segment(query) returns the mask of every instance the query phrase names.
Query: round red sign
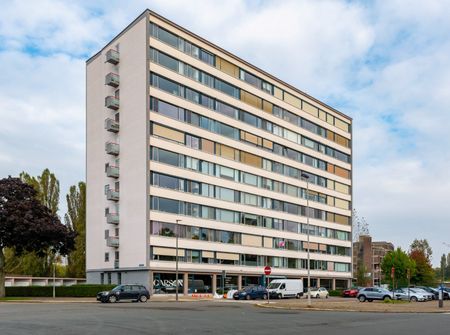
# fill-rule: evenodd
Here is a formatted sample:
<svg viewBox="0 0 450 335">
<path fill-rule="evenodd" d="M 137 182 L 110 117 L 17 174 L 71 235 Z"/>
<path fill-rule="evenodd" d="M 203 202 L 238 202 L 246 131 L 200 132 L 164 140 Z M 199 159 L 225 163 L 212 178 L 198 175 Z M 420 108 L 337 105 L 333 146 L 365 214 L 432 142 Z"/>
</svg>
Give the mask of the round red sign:
<svg viewBox="0 0 450 335">
<path fill-rule="evenodd" d="M 265 275 L 270 275 L 271 273 L 271 267 L 269 266 L 265 266 L 264 271 Z"/>
</svg>

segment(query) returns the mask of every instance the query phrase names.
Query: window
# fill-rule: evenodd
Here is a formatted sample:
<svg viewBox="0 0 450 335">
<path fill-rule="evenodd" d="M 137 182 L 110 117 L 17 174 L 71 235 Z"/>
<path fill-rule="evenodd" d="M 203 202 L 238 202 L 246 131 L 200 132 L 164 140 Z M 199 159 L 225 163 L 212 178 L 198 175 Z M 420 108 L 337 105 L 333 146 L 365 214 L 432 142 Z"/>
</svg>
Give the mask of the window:
<svg viewBox="0 0 450 335">
<path fill-rule="evenodd" d="M 200 162 L 198 159 L 187 156 L 186 157 L 186 168 L 189 169 L 196 171 L 199 171 L 200 169 Z"/>
<path fill-rule="evenodd" d="M 339 263 L 335 262 L 334 265 L 334 271 L 339 272 L 350 272 L 350 264 L 344 263 Z"/>
<path fill-rule="evenodd" d="M 200 49 L 200 52 L 199 59 L 204 62 L 212 66 L 215 66 L 215 56 L 212 54 L 202 49 Z"/>
<path fill-rule="evenodd" d="M 214 146 L 214 142 L 204 139 L 202 139 L 201 142 L 201 150 L 210 154 L 214 154 L 215 153 Z"/>
<path fill-rule="evenodd" d="M 247 214 L 243 214 L 242 219 L 242 223 L 246 225 L 258 226 L 258 217 L 257 215 Z"/>
<path fill-rule="evenodd" d="M 200 138 L 190 135 L 186 135 L 186 146 L 195 149 L 200 149 Z"/>
<path fill-rule="evenodd" d="M 158 55 L 158 62 L 159 64 L 172 70 L 178 72 L 179 68 L 179 62 L 175 59 L 163 53 L 157 51 Z"/>
<path fill-rule="evenodd" d="M 182 180 L 179 179 L 179 178 L 161 174 L 155 173 L 153 173 L 153 185 L 159 186 L 159 187 L 177 190 L 183 189 L 182 184 Z"/>
<path fill-rule="evenodd" d="M 215 81 L 215 88 L 220 91 L 235 98 L 239 99 L 240 93 L 239 95 L 240 90 L 234 86 L 227 83 L 223 81 L 216 78 Z"/>
<path fill-rule="evenodd" d="M 220 176 L 220 178 L 223 178 L 231 180 L 235 180 L 235 171 L 234 169 L 223 166 L 217 166 L 217 176 Z"/>
<path fill-rule="evenodd" d="M 176 153 L 157 148 L 153 148 L 157 153 L 157 160 L 160 162 L 175 166 L 178 166 L 179 164 L 179 155 Z"/>
<path fill-rule="evenodd" d="M 156 37 L 160 39 L 162 41 L 176 48 L 178 48 L 178 38 L 177 36 L 158 26 L 155 27 L 158 29 L 153 30 L 154 31 L 156 30 L 157 34 Z"/>
<path fill-rule="evenodd" d="M 220 187 L 216 186 L 216 198 L 221 200 L 233 202 L 235 201 L 235 191 L 231 189 Z"/>
<path fill-rule="evenodd" d="M 158 205 L 152 209 L 154 209 L 165 212 L 174 213 L 178 213 L 179 211 L 179 201 L 169 199 L 165 198 L 155 198 L 157 197 L 153 198 L 157 200 L 156 205 Z"/>
<path fill-rule="evenodd" d="M 173 81 L 167 79 L 162 77 L 157 76 L 153 74 L 152 75 L 152 84 L 162 90 L 175 95 L 180 95 L 181 91 L 179 85 Z"/>
<path fill-rule="evenodd" d="M 242 101 L 250 105 L 259 109 L 262 109 L 262 99 L 250 93 L 245 91 L 241 91 L 241 95 L 240 97 Z"/>
<path fill-rule="evenodd" d="M 216 109 L 217 111 L 218 112 L 224 115 L 237 119 L 239 111 L 233 107 L 229 105 L 219 101 L 217 101 Z"/>
<path fill-rule="evenodd" d="M 185 88 L 185 98 L 190 101 L 195 103 L 198 104 L 200 103 L 200 93 L 189 88 Z"/>
<path fill-rule="evenodd" d="M 217 122 L 216 125 L 216 132 L 221 135 L 229 138 L 236 139 L 236 141 L 239 137 L 239 133 L 237 129 L 233 127 L 229 126 L 219 122 Z"/>
<path fill-rule="evenodd" d="M 161 137 L 180 143 L 184 143 L 184 133 L 156 124 L 153 124 L 153 135 Z"/>
<path fill-rule="evenodd" d="M 258 88 L 261 88 L 261 80 L 255 76 L 241 69 L 240 72 L 240 79 L 248 83 L 249 84 Z"/>
<path fill-rule="evenodd" d="M 104 255 L 104 260 L 105 262 L 109 262 L 109 254 L 107 251 Z"/>
<path fill-rule="evenodd" d="M 152 101 L 156 102 L 154 107 L 156 107 L 154 110 L 164 115 L 174 119 L 182 120 L 184 118 L 182 117 L 181 117 L 183 110 L 173 105 L 162 101 L 158 100 L 152 98 Z"/>
<path fill-rule="evenodd" d="M 221 209 L 219 210 L 218 211 L 218 220 L 220 221 L 234 223 L 235 221 L 235 212 Z"/>
<path fill-rule="evenodd" d="M 258 176 L 248 173 L 242 172 L 241 175 L 242 180 L 241 180 L 243 183 L 255 186 L 258 186 Z"/>
<path fill-rule="evenodd" d="M 241 202 L 247 205 L 256 206 L 258 206 L 258 197 L 255 195 L 246 193 L 242 193 L 242 198 Z"/>
<path fill-rule="evenodd" d="M 241 162 L 245 164 L 257 167 L 261 167 L 262 165 L 262 158 L 258 156 L 245 152 L 241 152 Z"/>
<path fill-rule="evenodd" d="M 227 146 L 222 144 L 223 145 L 218 145 L 219 149 L 220 149 L 218 153 L 220 156 L 225 158 L 235 160 L 238 155 L 238 151 L 237 151 L 231 147 Z"/>
</svg>

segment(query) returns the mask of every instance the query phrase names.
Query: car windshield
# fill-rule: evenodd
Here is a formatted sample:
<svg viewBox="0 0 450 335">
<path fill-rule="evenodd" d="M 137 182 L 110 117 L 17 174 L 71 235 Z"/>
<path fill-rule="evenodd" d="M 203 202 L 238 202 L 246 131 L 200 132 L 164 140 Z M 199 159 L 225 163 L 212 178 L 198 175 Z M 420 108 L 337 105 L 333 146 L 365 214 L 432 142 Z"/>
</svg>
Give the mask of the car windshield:
<svg viewBox="0 0 450 335">
<path fill-rule="evenodd" d="M 123 287 L 124 286 L 120 285 L 115 287 L 111 290 L 114 291 L 120 291 Z"/>
<path fill-rule="evenodd" d="M 276 289 L 282 284 L 280 283 L 270 283 L 268 287 L 268 289 Z"/>
</svg>

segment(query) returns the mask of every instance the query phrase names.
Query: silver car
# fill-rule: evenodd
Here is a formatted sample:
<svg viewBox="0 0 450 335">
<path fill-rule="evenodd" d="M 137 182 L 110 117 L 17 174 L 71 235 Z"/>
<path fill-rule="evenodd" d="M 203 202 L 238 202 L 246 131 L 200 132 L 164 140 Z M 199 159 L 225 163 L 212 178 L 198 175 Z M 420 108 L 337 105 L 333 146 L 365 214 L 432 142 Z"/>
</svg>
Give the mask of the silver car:
<svg viewBox="0 0 450 335">
<path fill-rule="evenodd" d="M 359 290 L 357 297 L 357 298 L 360 302 L 364 302 L 367 300 L 368 302 L 372 302 L 374 300 L 389 300 L 393 299 L 393 297 L 392 292 L 389 291 L 383 288 L 373 287 L 366 287 L 368 288 L 363 288 Z"/>
<path fill-rule="evenodd" d="M 420 301 L 424 301 L 431 300 L 431 295 L 428 293 L 415 288 L 402 288 L 394 290 L 394 295 L 395 299 L 400 300 L 408 300 L 413 302 Z"/>
</svg>

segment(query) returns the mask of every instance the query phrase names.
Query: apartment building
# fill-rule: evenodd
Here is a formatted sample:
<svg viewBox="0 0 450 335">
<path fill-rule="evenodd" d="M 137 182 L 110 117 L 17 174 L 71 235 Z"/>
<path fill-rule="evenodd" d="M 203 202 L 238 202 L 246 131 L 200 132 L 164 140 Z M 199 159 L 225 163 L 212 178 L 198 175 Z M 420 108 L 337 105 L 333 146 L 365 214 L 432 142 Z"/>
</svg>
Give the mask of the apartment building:
<svg viewBox="0 0 450 335">
<path fill-rule="evenodd" d="M 204 39 L 147 9 L 100 51 L 87 61 L 87 279 L 89 283 L 140 283 L 152 288 L 154 292 L 171 293 L 177 285 L 181 292 L 211 292 L 222 285 L 235 288 L 264 282 L 263 267 L 272 266 L 272 277 L 307 278 L 307 255 L 309 249 L 312 286 L 347 287 L 351 280 L 352 133 L 351 118 Z M 177 239 L 179 280 L 175 281 Z"/>
<path fill-rule="evenodd" d="M 394 246 L 391 242 L 381 241 L 372 241 L 372 237 L 368 235 L 361 235 L 358 241 L 353 243 L 353 273 L 355 277 L 358 272 L 359 266 L 365 266 L 366 276 L 370 282 L 370 285 L 378 286 L 382 284 L 383 276 L 381 268 L 381 264 L 384 257 L 388 252 L 394 250 Z"/>
</svg>

